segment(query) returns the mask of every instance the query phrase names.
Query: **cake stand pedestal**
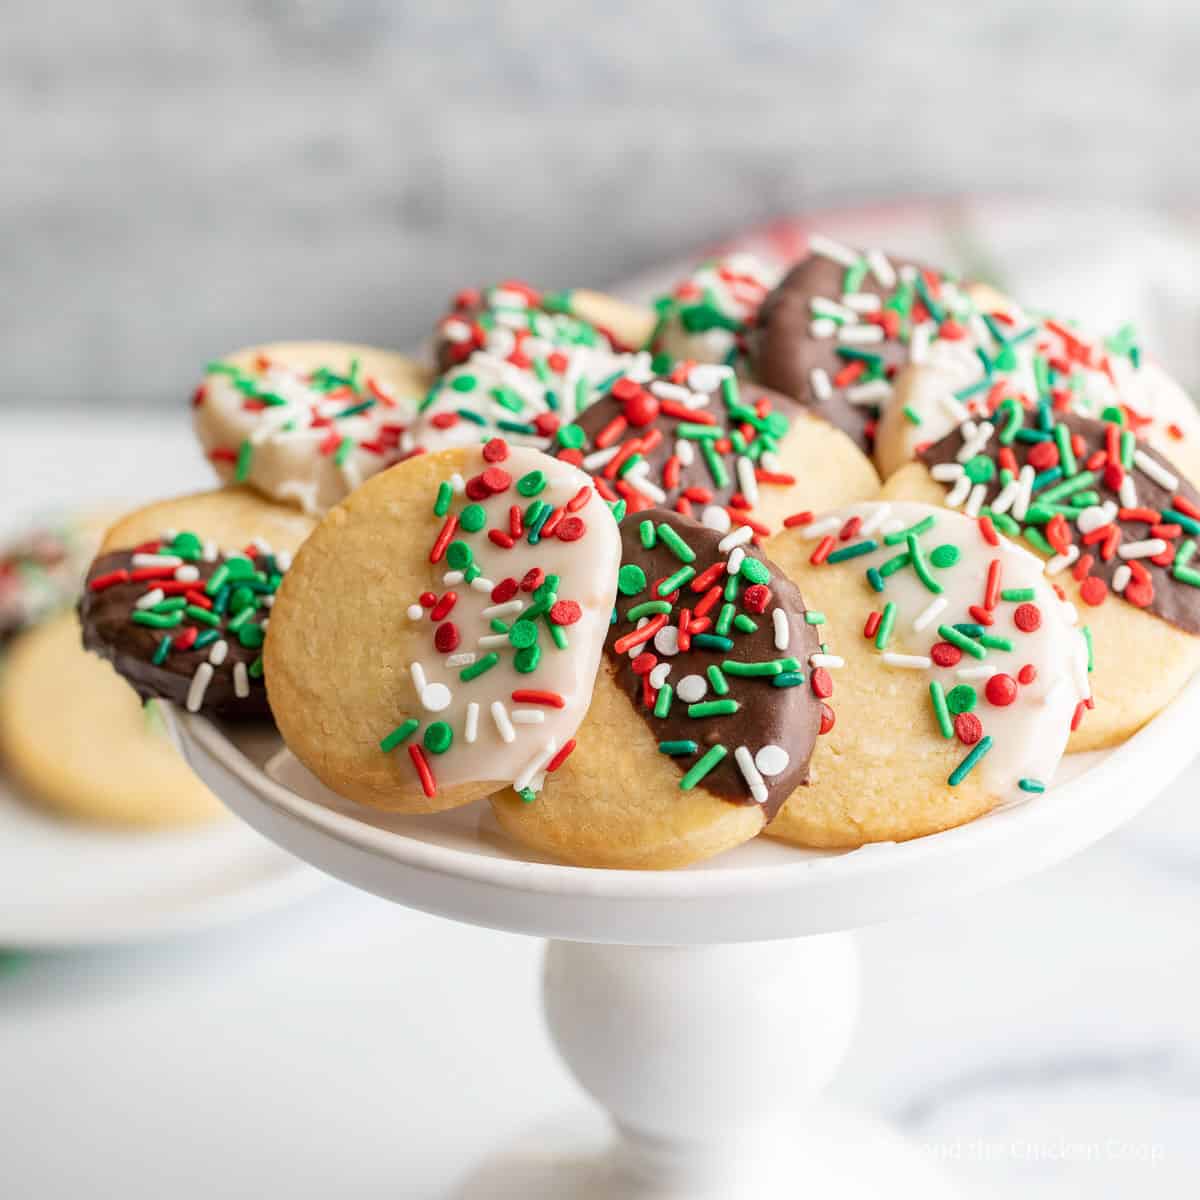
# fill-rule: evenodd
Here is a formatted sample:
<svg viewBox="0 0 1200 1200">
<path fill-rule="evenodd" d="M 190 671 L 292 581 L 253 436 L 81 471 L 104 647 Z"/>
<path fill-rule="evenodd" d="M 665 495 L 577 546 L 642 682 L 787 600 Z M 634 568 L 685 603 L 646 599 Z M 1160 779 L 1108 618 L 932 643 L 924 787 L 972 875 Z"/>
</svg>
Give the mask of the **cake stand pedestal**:
<svg viewBox="0 0 1200 1200">
<path fill-rule="evenodd" d="M 892 1194 L 944 1200 L 956 1194 L 933 1161 L 878 1121 L 834 1108 L 819 1098 L 852 1038 L 859 982 L 851 929 L 938 906 L 1061 861 L 1131 818 L 1190 762 L 1200 709 L 1200 680 L 1194 680 L 1169 709 L 1117 750 L 1069 758 L 1046 794 L 944 834 L 838 854 L 800 851 L 761 840 L 689 870 L 659 873 L 580 869 L 536 860 L 503 838 L 477 807 L 428 817 L 396 817 L 366 811 L 328 792 L 295 764 L 267 774 L 265 749 L 198 717 L 173 712 L 170 723 L 182 751 L 212 790 L 256 830 L 330 875 L 400 904 L 455 920 L 548 938 L 544 975 L 545 1016 L 554 1042 L 578 1081 L 608 1116 L 547 1125 L 474 1169 L 461 1186 L 460 1200 L 795 1200 L 861 1200 Z"/>
</svg>

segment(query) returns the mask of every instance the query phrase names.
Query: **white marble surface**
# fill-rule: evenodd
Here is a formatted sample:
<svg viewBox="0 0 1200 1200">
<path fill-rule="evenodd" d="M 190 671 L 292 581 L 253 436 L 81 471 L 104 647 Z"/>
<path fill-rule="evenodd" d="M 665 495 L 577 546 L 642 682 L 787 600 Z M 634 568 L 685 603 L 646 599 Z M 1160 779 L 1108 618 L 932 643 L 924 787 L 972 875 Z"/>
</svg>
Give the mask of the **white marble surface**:
<svg viewBox="0 0 1200 1200">
<path fill-rule="evenodd" d="M 0 977 L 0 1050 L 6 1098 L 0 1136 L 4 1196 L 40 1198 L 119 1194 L 127 1200 L 347 1196 L 444 1198 L 477 1157 L 542 1117 L 584 1100 L 551 1051 L 539 1018 L 535 942 L 411 915 L 334 884 L 294 910 L 170 944 L 15 961 Z M 1132 825 L 1056 870 L 934 914 L 864 930 L 865 1000 L 860 1034 L 834 1089 L 838 1097 L 886 1114 L 946 1163 L 974 1200 L 1191 1200 L 1200 1172 L 1200 1149 L 1193 1134 L 1200 1116 L 1200 826 L 1197 766 Z M 8 420 L 0 452 L 1 523 L 55 502 L 149 496 L 206 483 L 206 471 L 179 423 L 78 417 L 65 424 L 24 415 Z"/>
</svg>

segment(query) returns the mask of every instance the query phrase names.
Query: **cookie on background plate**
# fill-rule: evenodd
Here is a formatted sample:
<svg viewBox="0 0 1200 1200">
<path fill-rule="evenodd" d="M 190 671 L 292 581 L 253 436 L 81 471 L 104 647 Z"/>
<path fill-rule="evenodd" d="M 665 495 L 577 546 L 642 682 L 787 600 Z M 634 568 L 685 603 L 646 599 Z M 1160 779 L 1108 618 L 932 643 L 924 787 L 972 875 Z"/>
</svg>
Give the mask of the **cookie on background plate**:
<svg viewBox="0 0 1200 1200">
<path fill-rule="evenodd" d="M 66 817 L 108 825 L 146 829 L 184 826 L 210 821 L 223 812 L 219 802 L 193 774 L 168 739 L 154 706 L 143 707 L 136 696 L 104 662 L 82 650 L 77 615 L 66 611 L 15 639 L 0 676 L 0 763 L 33 800 Z"/>
<path fill-rule="evenodd" d="M 1075 605 L 1093 646 L 1093 710 L 1070 739 L 1072 751 L 1114 746 L 1138 730 L 1176 696 L 1200 664 L 1200 572 L 1191 566 L 1200 536 L 1200 495 L 1163 456 L 1119 424 L 1070 414 L 1043 417 L 1013 401 L 1003 404 L 989 421 L 969 421 L 921 452 L 919 461 L 898 471 L 885 485 L 882 497 L 944 504 L 987 519 L 1004 536 L 1019 538 L 1046 558 L 1045 577 Z"/>
<path fill-rule="evenodd" d="M 805 663 L 812 687 L 824 695 L 837 680 L 836 722 L 816 744 L 808 786 L 793 793 L 766 832 L 774 837 L 812 847 L 854 847 L 868 842 L 911 839 L 962 824 L 1006 802 L 1038 794 L 1048 785 L 1088 695 L 1088 647 L 1071 611 L 1045 580 L 1037 557 L 961 514 L 923 503 L 882 501 L 851 506 L 775 536 L 765 548 L 822 616 L 820 651 Z"/>
<path fill-rule="evenodd" d="M 109 530 L 87 576 L 79 607 L 85 647 L 106 658 L 143 699 L 162 698 L 192 711 L 233 718 L 261 718 L 269 715 L 262 675 L 262 648 L 275 593 L 294 552 L 316 522 L 297 511 L 268 502 L 247 489 L 230 488 L 155 503 L 122 517 Z"/>
<path fill-rule="evenodd" d="M 431 378 L 426 368 L 396 352 L 350 343 L 285 342 L 248 347 L 208 364 L 204 379 L 192 396 L 194 430 L 204 451 L 224 483 L 245 483 L 266 497 L 318 516 L 372 475 L 413 452 L 415 445 L 409 429 Z"/>
</svg>

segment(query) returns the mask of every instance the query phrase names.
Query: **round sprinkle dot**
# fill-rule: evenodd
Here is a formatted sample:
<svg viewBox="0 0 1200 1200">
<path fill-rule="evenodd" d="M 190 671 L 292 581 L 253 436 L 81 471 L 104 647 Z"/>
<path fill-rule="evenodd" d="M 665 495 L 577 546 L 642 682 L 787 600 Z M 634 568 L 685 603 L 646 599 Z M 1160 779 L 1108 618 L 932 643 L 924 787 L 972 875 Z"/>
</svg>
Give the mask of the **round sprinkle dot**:
<svg viewBox="0 0 1200 1200">
<path fill-rule="evenodd" d="M 557 538 L 562 541 L 569 542 L 580 539 L 586 531 L 585 523 L 580 517 L 572 516 L 562 520 L 555 531 Z"/>
<path fill-rule="evenodd" d="M 701 521 L 704 526 L 717 532 L 724 533 L 729 531 L 732 526 L 732 519 L 727 510 L 715 505 L 711 505 L 702 510 Z"/>
<path fill-rule="evenodd" d="M 777 745 L 769 744 L 759 749 L 754 758 L 755 766 L 764 777 L 773 777 L 782 773 L 788 766 L 790 759 L 786 750 Z"/>
<path fill-rule="evenodd" d="M 428 726 L 422 738 L 425 748 L 434 754 L 441 754 L 446 752 L 450 747 L 453 741 L 453 732 L 451 726 L 443 721 L 435 721 Z"/>
<path fill-rule="evenodd" d="M 660 629 L 654 637 L 655 648 L 663 655 L 672 656 L 678 653 L 679 649 L 678 640 L 678 630 L 675 626 L 667 625 Z"/>
<path fill-rule="evenodd" d="M 1014 623 L 1019 630 L 1026 633 L 1032 633 L 1040 627 L 1042 619 L 1040 610 L 1035 604 L 1026 602 L 1018 605 L 1013 614 Z"/>
<path fill-rule="evenodd" d="M 513 659 L 514 668 L 520 673 L 527 674 L 535 671 L 540 661 L 541 653 L 540 647 L 535 644 L 519 649 Z"/>
<path fill-rule="evenodd" d="M 995 465 L 991 459 L 984 455 L 976 455 L 965 464 L 964 469 L 967 476 L 973 484 L 988 483 L 995 475 Z"/>
<path fill-rule="evenodd" d="M 417 621 L 423 619 L 425 611 L 419 604 L 413 604 L 408 607 L 407 614 L 410 620 Z"/>
<path fill-rule="evenodd" d="M 959 548 L 952 544 L 943 544 L 934 548 L 930 554 L 930 561 L 934 567 L 947 568 L 954 566 L 958 561 L 960 556 Z"/>
<path fill-rule="evenodd" d="M 641 592 L 646 587 L 646 577 L 642 568 L 636 564 L 630 563 L 621 566 L 618 577 L 618 588 L 622 595 L 635 595 Z"/>
<path fill-rule="evenodd" d="M 445 710 L 451 702 L 452 696 L 449 688 L 444 683 L 432 683 L 427 685 L 420 695 L 420 701 L 424 708 L 432 712 L 440 712 Z"/>
<path fill-rule="evenodd" d="M 539 470 L 534 470 L 521 477 L 518 481 L 516 487 L 518 492 L 524 497 L 534 497 L 545 489 L 546 481 L 544 474 Z"/>
<path fill-rule="evenodd" d="M 1020 684 L 1027 686 L 1033 683 L 1037 677 L 1037 669 L 1031 664 L 1027 664 L 1022 667 L 1018 673 L 1018 680 Z"/>
<path fill-rule="evenodd" d="M 506 460 L 508 456 L 508 445 L 503 439 L 493 438 L 483 446 L 482 453 L 483 459 L 489 463 L 498 463 Z"/>
<path fill-rule="evenodd" d="M 682 678 L 677 685 L 676 692 L 679 699 L 687 703 L 696 703 L 702 700 L 707 693 L 708 687 L 707 681 L 703 676 L 692 674 Z"/>
<path fill-rule="evenodd" d="M 771 600 L 771 590 L 762 583 L 754 583 L 744 589 L 742 596 L 742 605 L 749 612 L 760 614 L 764 613 Z"/>
<path fill-rule="evenodd" d="M 834 710 L 826 703 L 822 701 L 819 733 L 822 735 L 826 734 L 832 730 L 836 721 L 836 715 Z"/>
<path fill-rule="evenodd" d="M 453 652 L 460 645 L 460 635 L 457 626 L 452 622 L 445 622 L 437 627 L 434 636 L 435 647 L 439 652 L 444 654 Z"/>
<path fill-rule="evenodd" d="M 549 611 L 550 620 L 556 625 L 565 626 L 571 625 L 579 621 L 582 615 L 582 608 L 577 602 L 569 600 L 558 601 L 552 605 Z"/>
<path fill-rule="evenodd" d="M 423 607 L 430 608 L 436 604 L 438 598 L 435 592 L 427 591 L 420 594 L 419 598 L 419 602 Z"/>
<path fill-rule="evenodd" d="M 509 631 L 508 635 L 510 643 L 517 649 L 522 649 L 532 647 L 537 643 L 538 635 L 537 625 L 532 621 L 523 619 L 515 622 Z"/>
<path fill-rule="evenodd" d="M 1096 576 L 1089 576 L 1082 581 L 1080 588 L 1080 595 L 1084 602 L 1091 606 L 1098 606 L 1104 602 L 1108 592 L 1108 587 L 1104 580 Z"/>
<path fill-rule="evenodd" d="M 723 379 L 729 374 L 729 369 L 713 364 L 698 364 L 690 369 L 688 376 L 688 386 L 696 392 L 713 392 L 719 388 Z"/>
<path fill-rule="evenodd" d="M 501 468 L 493 466 L 485 469 L 480 478 L 484 486 L 493 494 L 503 492 L 510 486 L 512 481 L 509 473 Z"/>
<path fill-rule="evenodd" d="M 817 667 L 811 672 L 810 683 L 813 694 L 823 701 L 833 694 L 833 684 L 832 677 L 825 667 Z"/>
<path fill-rule="evenodd" d="M 1137 607 L 1145 608 L 1149 606 L 1153 599 L 1154 595 L 1153 583 L 1148 581 L 1131 580 L 1122 594 L 1124 599 Z"/>
<path fill-rule="evenodd" d="M 456 376 L 451 382 L 451 389 L 465 393 L 473 391 L 477 385 L 477 380 L 474 376 L 467 374 Z"/>
<path fill-rule="evenodd" d="M 747 554 L 743 559 L 739 571 L 740 575 L 751 583 L 760 584 L 765 584 L 769 582 L 770 576 L 769 570 L 764 563 Z"/>
<path fill-rule="evenodd" d="M 1059 461 L 1059 453 L 1056 445 L 1052 442 L 1034 443 L 1027 456 L 1027 461 L 1038 471 L 1048 470 L 1058 465 Z"/>
<path fill-rule="evenodd" d="M 942 641 L 935 643 L 931 649 L 930 654 L 933 661 L 937 666 L 946 668 L 955 666 L 961 661 L 963 653 L 961 649 L 950 643 Z"/>
<path fill-rule="evenodd" d="M 959 740 L 965 745 L 972 745 L 979 741 L 983 734 L 982 722 L 974 713 L 964 712 L 956 715 L 954 719 L 954 731 Z"/>
<path fill-rule="evenodd" d="M 575 424 L 569 424 L 561 427 L 557 432 L 557 440 L 562 447 L 569 449 L 580 449 L 586 444 L 586 436 L 582 428 Z"/>
<path fill-rule="evenodd" d="M 473 503 L 466 506 L 461 513 L 459 519 L 460 526 L 468 532 L 477 532 L 483 528 L 487 519 L 485 510 L 480 504 Z"/>
<path fill-rule="evenodd" d="M 656 397 L 643 389 L 639 388 L 636 392 L 624 399 L 622 413 L 628 423 L 635 428 L 641 428 L 651 424 L 656 420 L 659 414 L 660 404 Z"/>
<path fill-rule="evenodd" d="M 970 712 L 977 704 L 977 695 L 973 688 L 965 684 L 958 684 L 947 693 L 946 698 L 947 705 L 951 713 L 957 714 Z"/>
<path fill-rule="evenodd" d="M 473 559 L 473 554 L 469 545 L 459 540 L 450 542 L 446 552 L 446 561 L 451 568 L 457 570 L 465 570 L 471 563 Z"/>
<path fill-rule="evenodd" d="M 1016 681 L 1009 675 L 1002 673 L 997 673 L 988 679 L 985 686 L 985 694 L 990 704 L 999 707 L 1006 707 L 1014 702 L 1017 697 L 1018 690 Z"/>
</svg>

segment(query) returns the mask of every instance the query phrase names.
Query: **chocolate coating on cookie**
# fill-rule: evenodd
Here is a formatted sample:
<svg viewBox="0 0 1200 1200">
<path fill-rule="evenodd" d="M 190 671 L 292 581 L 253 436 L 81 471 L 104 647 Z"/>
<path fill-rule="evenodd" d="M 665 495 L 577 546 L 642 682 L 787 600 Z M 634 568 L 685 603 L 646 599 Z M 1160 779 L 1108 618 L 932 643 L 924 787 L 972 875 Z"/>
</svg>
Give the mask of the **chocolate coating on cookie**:
<svg viewBox="0 0 1200 1200">
<path fill-rule="evenodd" d="M 786 394 L 820 414 L 852 437 L 861 450 L 870 451 L 872 426 L 880 404 L 887 401 L 893 375 L 909 361 L 913 328 L 931 323 L 933 336 L 944 331 L 961 337 L 961 327 L 952 318 L 942 293 L 943 281 L 939 274 L 910 261 L 892 260 L 878 252 L 863 254 L 834 246 L 836 257 L 814 251 L 794 266 L 764 301 L 748 340 L 752 375 L 765 386 Z"/>
<path fill-rule="evenodd" d="M 79 605 L 84 647 L 108 659 L 143 699 L 160 698 L 189 709 L 228 718 L 262 718 L 270 715 L 262 679 L 261 652 L 269 606 L 280 579 L 280 563 L 272 554 L 215 554 L 203 558 L 198 537 L 184 533 L 169 541 L 102 555 L 92 564 Z"/>
<path fill-rule="evenodd" d="M 761 804 L 769 821 L 796 787 L 807 782 L 809 760 L 821 725 L 826 678 L 809 673 L 809 656 L 819 651 L 819 639 L 797 588 L 748 541 L 749 529 L 722 536 L 679 514 L 656 510 L 621 522 L 622 563 L 613 623 L 604 649 L 619 684 L 681 772 L 681 788 L 699 787 L 733 804 Z"/>
<path fill-rule="evenodd" d="M 1048 404 L 1030 412 L 1014 398 L 1004 400 L 988 422 L 967 422 L 919 453 L 919 459 L 950 492 L 947 501 L 953 507 L 964 505 L 969 515 L 987 515 L 1003 533 L 1023 538 L 1044 554 L 1054 555 L 1048 575 L 1068 568 L 1079 583 L 1083 603 L 1095 607 L 1111 599 L 1110 591 L 1191 634 L 1200 634 L 1200 573 L 1192 565 L 1200 532 L 1200 495 L 1163 456 L 1118 424 L 1069 413 L 1051 414 Z"/>
<path fill-rule="evenodd" d="M 556 434 L 557 455 L 580 465 L 594 475 L 599 492 L 610 501 L 625 500 L 628 513 L 661 505 L 695 517 L 721 533 L 738 524 L 752 521 L 760 490 L 795 482 L 773 458 L 798 409 L 790 399 L 735 377 L 729 367 L 682 365 L 671 373 L 639 380 L 624 376 L 615 380 L 604 394 Z"/>
</svg>

